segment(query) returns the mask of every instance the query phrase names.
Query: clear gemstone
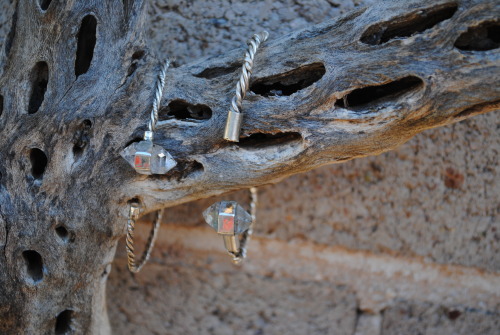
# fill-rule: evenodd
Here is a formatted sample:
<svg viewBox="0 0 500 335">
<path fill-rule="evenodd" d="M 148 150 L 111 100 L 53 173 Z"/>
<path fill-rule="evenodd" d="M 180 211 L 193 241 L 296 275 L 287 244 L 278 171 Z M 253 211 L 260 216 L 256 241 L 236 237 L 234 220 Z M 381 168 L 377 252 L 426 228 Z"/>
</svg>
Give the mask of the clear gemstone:
<svg viewBox="0 0 500 335">
<path fill-rule="evenodd" d="M 123 158 L 139 173 L 148 175 L 155 174 L 164 174 L 176 166 L 176 162 L 172 157 L 163 147 L 154 144 L 150 141 L 146 141 L 135 142 L 130 145 L 120 153 Z"/>
<path fill-rule="evenodd" d="M 241 234 L 249 228 L 252 222 L 252 216 L 246 211 L 236 201 L 222 201 L 214 204 L 208 208 L 203 212 L 203 216 L 208 225 L 209 225 L 220 234 L 227 235 Z"/>
</svg>

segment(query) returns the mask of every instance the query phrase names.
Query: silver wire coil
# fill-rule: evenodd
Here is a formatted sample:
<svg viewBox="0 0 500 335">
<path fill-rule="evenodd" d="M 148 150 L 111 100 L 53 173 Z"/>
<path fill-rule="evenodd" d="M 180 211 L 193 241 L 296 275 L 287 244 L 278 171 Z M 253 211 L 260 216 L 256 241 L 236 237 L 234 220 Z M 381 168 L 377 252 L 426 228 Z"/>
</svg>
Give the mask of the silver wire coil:
<svg viewBox="0 0 500 335">
<path fill-rule="evenodd" d="M 156 128 L 156 125 L 158 121 L 158 112 L 161 99 L 163 93 L 163 89 L 165 84 L 165 80 L 166 72 L 170 65 L 170 61 L 171 60 L 167 59 L 164 64 L 162 68 L 158 74 L 157 82 L 155 87 L 154 98 L 152 108 L 150 114 L 150 119 L 147 125 L 149 133 L 145 135 L 145 139 L 149 140 L 153 140 L 153 134 Z"/>
<path fill-rule="evenodd" d="M 236 85 L 235 94 L 232 100 L 226 124 L 224 135 L 224 139 L 234 142 L 238 142 L 242 119 L 242 102 L 249 88 L 249 84 L 255 56 L 257 50 L 262 42 L 266 41 L 269 35 L 267 31 L 252 35 L 254 36 L 247 42 L 248 48 L 245 54 L 240 77 Z"/>
<path fill-rule="evenodd" d="M 129 270 L 133 273 L 139 272 L 149 259 L 151 255 L 152 250 L 157 237 L 161 221 L 163 214 L 163 210 L 156 211 L 156 216 L 153 222 L 153 227 L 148 238 L 145 249 L 143 253 L 141 258 L 138 263 L 136 262 L 134 244 L 134 239 L 135 223 L 139 217 L 140 207 L 138 203 L 131 203 L 129 211 L 129 218 L 127 224 L 126 249 L 128 262 L 128 266 Z"/>
</svg>

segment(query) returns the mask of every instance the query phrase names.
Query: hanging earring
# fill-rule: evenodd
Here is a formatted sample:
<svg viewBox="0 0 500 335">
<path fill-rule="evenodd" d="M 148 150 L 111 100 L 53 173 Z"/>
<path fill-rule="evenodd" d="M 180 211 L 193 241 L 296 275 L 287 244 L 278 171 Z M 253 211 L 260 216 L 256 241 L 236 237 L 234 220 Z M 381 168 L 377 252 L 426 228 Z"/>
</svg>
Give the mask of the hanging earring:
<svg viewBox="0 0 500 335">
<path fill-rule="evenodd" d="M 156 212 L 156 216 L 153 222 L 153 227 L 150 233 L 148 240 L 146 244 L 145 250 L 141 258 L 137 264 L 134 249 L 134 236 L 135 224 L 139 217 L 140 211 L 140 203 L 134 202 L 129 205 L 129 218 L 127 224 L 126 249 L 127 254 L 128 266 L 130 272 L 135 273 L 139 272 L 149 259 L 155 242 L 157 237 L 163 213 L 163 209 Z"/>
<path fill-rule="evenodd" d="M 215 203 L 203 212 L 203 216 L 208 225 L 212 227 L 217 233 L 223 237 L 225 247 L 231 257 L 234 264 L 240 264 L 246 257 L 248 243 L 253 232 L 253 226 L 256 220 L 257 196 L 257 188 L 250 188 L 251 199 L 250 210 L 250 214 L 235 201 L 222 201 Z"/>
<path fill-rule="evenodd" d="M 233 142 L 239 142 L 240 131 L 243 117 L 242 108 L 242 102 L 249 88 L 249 83 L 253 65 L 254 58 L 258 48 L 262 42 L 266 41 L 269 35 L 267 31 L 252 35 L 254 36 L 247 42 L 248 46 L 248 49 L 245 54 L 244 64 L 243 64 L 240 78 L 236 86 L 235 95 L 233 98 L 227 118 L 224 133 L 224 139 Z"/>
<path fill-rule="evenodd" d="M 148 130 L 144 132 L 143 141 L 133 143 L 127 147 L 121 152 L 121 156 L 139 173 L 148 175 L 155 174 L 164 174 L 176 166 L 177 162 L 172 157 L 163 147 L 153 144 L 154 133 L 158 119 L 158 111 L 165 81 L 166 72 L 170 64 L 168 59 L 159 73 L 155 91 L 155 95 L 149 121 L 147 126 Z"/>
<path fill-rule="evenodd" d="M 154 174 L 164 174 L 176 166 L 176 162 L 168 152 L 163 147 L 153 144 L 154 133 L 158 119 L 158 110 L 165 82 L 166 71 L 170 65 L 168 59 L 159 73 L 155 89 L 155 95 L 149 121 L 147 126 L 148 130 L 144 132 L 144 137 L 143 141 L 133 143 L 126 148 L 119 154 L 135 169 L 137 173 L 149 175 Z M 129 204 L 129 215 L 127 223 L 126 249 L 128 261 L 128 268 L 133 273 L 139 272 L 149 259 L 158 233 L 163 212 L 162 210 L 157 211 L 152 230 L 148 239 L 144 253 L 137 264 L 134 251 L 134 236 L 135 224 L 140 214 L 141 205 L 137 202 L 133 202 Z"/>
<path fill-rule="evenodd" d="M 257 188 L 250 188 L 251 198 L 251 213 L 246 212 L 236 201 L 223 201 L 215 203 L 203 212 L 204 220 L 220 235 L 222 235 L 225 247 L 228 252 L 232 257 L 233 263 L 238 264 L 246 257 L 247 246 L 253 231 L 253 227 L 256 217 L 257 195 Z M 233 142 L 238 142 L 240 136 L 241 126 L 243 118 L 242 107 L 242 102 L 249 88 L 249 83 L 255 55 L 261 43 L 266 41 L 269 35 L 267 31 L 252 35 L 254 36 L 247 42 L 249 48 L 245 53 L 245 57 L 240 76 L 230 108 L 227 118 L 223 138 L 228 141 Z"/>
</svg>

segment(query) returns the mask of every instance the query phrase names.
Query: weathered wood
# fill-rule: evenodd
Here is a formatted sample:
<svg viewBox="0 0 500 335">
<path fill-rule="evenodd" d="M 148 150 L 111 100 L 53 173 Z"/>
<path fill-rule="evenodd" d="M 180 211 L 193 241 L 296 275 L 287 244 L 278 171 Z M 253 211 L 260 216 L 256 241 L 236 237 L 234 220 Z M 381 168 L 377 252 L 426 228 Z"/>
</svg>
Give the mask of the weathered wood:
<svg viewBox="0 0 500 335">
<path fill-rule="evenodd" d="M 336 20 L 282 37 L 272 35 L 256 56 L 251 92 L 244 103 L 243 137 L 238 145 L 222 141 L 223 126 L 244 51 L 238 50 L 168 71 L 156 142 L 164 146 L 179 162 L 177 169 L 164 176 L 138 176 L 118 154 L 126 145 L 140 137 L 146 127 L 159 61 L 148 52 L 142 30 L 144 10 L 142 1 L 63 1 L 21 1 L 17 3 L 0 70 L 1 117 L 0 245 L 4 249 L 0 258 L 0 333 L 64 333 L 67 329 L 79 333 L 109 333 L 104 304 L 106 279 L 118 239 L 124 235 L 128 200 L 139 198 L 146 212 L 231 190 L 268 183 L 325 164 L 338 162 L 391 150 L 424 129 L 445 125 L 477 114 L 499 109 L 500 95 L 498 21 L 500 5 L 493 1 L 384 1 L 375 7 L 358 10 Z"/>
<path fill-rule="evenodd" d="M 224 55 L 169 71 L 163 102 L 163 119 L 156 140 L 182 160 L 178 170 L 165 177 L 145 178 L 132 175 L 133 181 L 124 185 L 122 198 L 141 197 L 148 208 L 153 209 L 227 191 L 266 183 L 325 164 L 342 162 L 353 158 L 382 153 L 403 143 L 422 130 L 452 123 L 477 114 L 498 109 L 500 104 L 499 78 L 490 74 L 498 72 L 499 60 L 498 49 L 483 51 L 464 51 L 455 46 L 469 27 L 480 26 L 482 22 L 497 22 L 499 6 L 491 2 L 417 2 L 409 3 L 384 3 L 379 6 L 356 11 L 340 19 L 282 37 L 274 37 L 264 44 L 255 61 L 252 88 L 256 93 L 249 95 L 244 103 L 245 115 L 242 140 L 239 145 L 225 143 L 222 139 L 223 126 L 242 58 L 242 50 L 236 50 Z M 186 119 L 190 107 L 195 115 L 203 106 L 212 111 L 212 117 L 201 120 Z M 371 41 L 379 36 L 395 37 L 385 42 Z M 139 136 L 141 128 L 134 133 Z"/>
</svg>

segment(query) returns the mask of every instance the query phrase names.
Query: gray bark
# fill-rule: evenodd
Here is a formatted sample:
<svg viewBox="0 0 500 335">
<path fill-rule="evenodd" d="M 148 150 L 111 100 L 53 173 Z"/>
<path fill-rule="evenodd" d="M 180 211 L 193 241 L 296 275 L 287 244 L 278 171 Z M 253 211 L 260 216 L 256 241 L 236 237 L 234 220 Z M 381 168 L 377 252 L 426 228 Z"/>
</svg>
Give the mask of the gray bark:
<svg viewBox="0 0 500 335">
<path fill-rule="evenodd" d="M 129 143 L 140 138 L 146 127 L 159 60 L 147 50 L 143 29 L 145 7 L 141 1 L 20 1 L 16 4 L 11 27 L 4 44 L 4 60 L 0 69 L 1 116 L 0 244 L 4 258 L 0 256 L 0 332 L 9 334 L 82 333 L 109 333 L 105 307 L 105 283 L 118 240 L 125 234 L 128 200 L 138 198 L 146 212 L 237 189 L 264 184 L 323 165 L 379 153 L 392 149 L 423 130 L 456 122 L 477 114 L 500 109 L 499 5 L 492 1 L 384 1 L 375 7 L 354 11 L 338 19 L 284 36 L 271 36 L 256 56 L 251 89 L 243 105 L 245 116 L 240 143 L 234 145 L 221 140 L 225 119 L 244 51 L 237 50 L 168 71 L 155 141 L 165 147 L 179 163 L 175 169 L 164 176 L 138 176 L 118 154 Z"/>
</svg>

